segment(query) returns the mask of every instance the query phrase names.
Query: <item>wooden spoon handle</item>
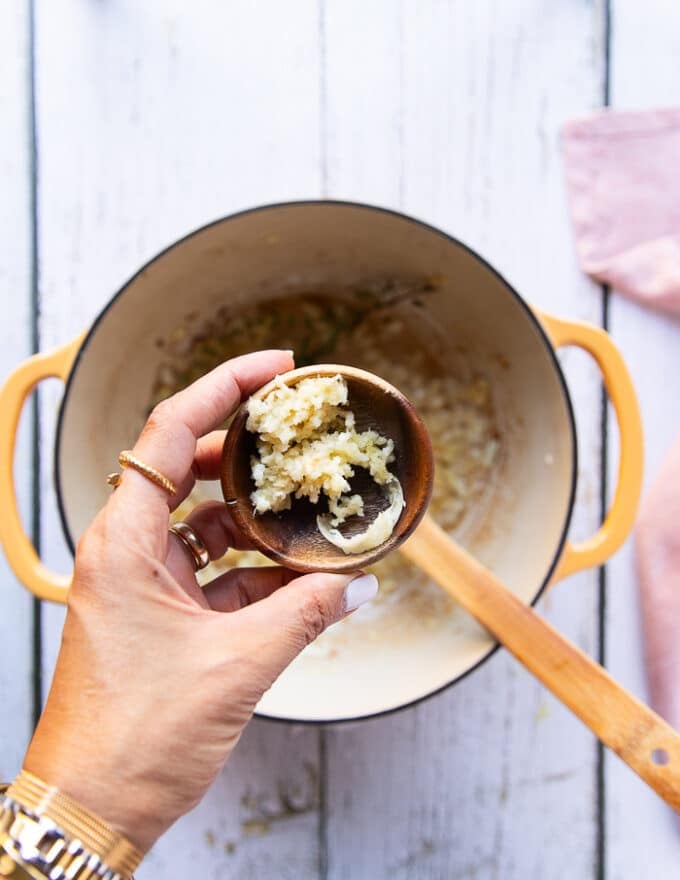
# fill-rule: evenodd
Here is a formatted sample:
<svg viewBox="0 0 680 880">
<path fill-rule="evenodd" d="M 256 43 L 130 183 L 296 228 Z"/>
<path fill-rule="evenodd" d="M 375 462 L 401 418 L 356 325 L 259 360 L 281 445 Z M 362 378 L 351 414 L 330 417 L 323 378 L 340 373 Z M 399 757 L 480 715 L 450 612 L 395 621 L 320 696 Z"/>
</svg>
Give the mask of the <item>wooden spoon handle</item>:
<svg viewBox="0 0 680 880">
<path fill-rule="evenodd" d="M 680 811 L 680 735 L 659 716 L 622 687 L 599 665 L 557 631 L 531 608 L 525 605 L 484 567 L 454 541 L 427 515 L 401 550 L 495 636 L 506 648 L 593 731 L 603 743 L 615 752 L 652 788 L 675 809 Z"/>
</svg>

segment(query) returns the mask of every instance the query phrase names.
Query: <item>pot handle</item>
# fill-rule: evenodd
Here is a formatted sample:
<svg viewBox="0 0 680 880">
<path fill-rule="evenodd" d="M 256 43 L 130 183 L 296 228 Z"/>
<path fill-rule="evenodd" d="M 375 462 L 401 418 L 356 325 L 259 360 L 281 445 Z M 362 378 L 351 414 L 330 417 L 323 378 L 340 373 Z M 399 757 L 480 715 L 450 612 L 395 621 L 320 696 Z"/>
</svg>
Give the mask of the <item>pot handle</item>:
<svg viewBox="0 0 680 880">
<path fill-rule="evenodd" d="M 554 346 L 575 345 L 585 350 L 594 358 L 602 373 L 605 388 L 616 414 L 620 439 L 620 452 L 617 487 L 611 505 L 601 526 L 592 537 L 580 542 L 567 542 L 552 581 L 560 580 L 578 571 L 601 565 L 615 553 L 628 537 L 635 521 L 642 483 L 643 465 L 643 434 L 639 406 L 630 374 L 621 354 L 608 333 L 598 327 L 584 322 L 567 320 L 538 312 L 538 316 Z"/>
<path fill-rule="evenodd" d="M 0 390 L 0 511 L 0 541 L 10 565 L 18 579 L 39 598 L 64 603 L 72 577 L 52 573 L 41 561 L 24 529 L 19 514 L 14 477 L 14 456 L 18 423 L 24 402 L 39 382 L 48 377 L 56 377 L 65 382 L 84 337 L 80 336 L 67 344 L 48 353 L 39 353 L 27 359 L 12 372 Z"/>
</svg>

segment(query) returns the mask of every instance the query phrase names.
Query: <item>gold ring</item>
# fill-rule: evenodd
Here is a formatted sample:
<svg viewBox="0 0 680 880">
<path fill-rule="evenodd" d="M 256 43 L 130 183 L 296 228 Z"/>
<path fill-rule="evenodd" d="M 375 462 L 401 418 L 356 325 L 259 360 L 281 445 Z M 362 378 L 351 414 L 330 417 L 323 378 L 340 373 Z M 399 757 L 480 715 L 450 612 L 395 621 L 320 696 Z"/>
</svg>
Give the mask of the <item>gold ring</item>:
<svg viewBox="0 0 680 880">
<path fill-rule="evenodd" d="M 173 496 L 177 490 L 176 485 L 159 471 L 143 462 L 138 458 L 129 450 L 123 450 L 119 455 L 119 464 L 123 467 L 131 467 L 152 482 Z M 112 473 L 107 476 L 107 482 L 115 488 L 120 484 L 122 478 L 120 473 Z"/>
<path fill-rule="evenodd" d="M 204 542 L 186 522 L 179 521 L 170 526 L 169 531 L 176 535 L 189 551 L 193 561 L 195 571 L 198 571 L 206 567 L 210 561 L 210 557 Z"/>
</svg>

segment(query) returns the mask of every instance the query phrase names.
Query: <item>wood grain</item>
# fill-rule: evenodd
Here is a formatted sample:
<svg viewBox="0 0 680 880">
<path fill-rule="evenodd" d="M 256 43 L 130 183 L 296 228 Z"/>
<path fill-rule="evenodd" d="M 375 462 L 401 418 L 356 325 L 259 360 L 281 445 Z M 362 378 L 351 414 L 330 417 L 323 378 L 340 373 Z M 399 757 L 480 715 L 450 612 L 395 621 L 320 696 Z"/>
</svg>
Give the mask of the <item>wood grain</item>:
<svg viewBox="0 0 680 880">
<path fill-rule="evenodd" d="M 291 14 L 285 4 L 267 4 L 267 14 L 256 4 L 125 0 L 115 3 L 37 4 L 37 56 L 40 180 L 40 246 L 43 300 L 41 330 L 45 349 L 66 340 L 85 326 L 124 280 L 167 243 L 215 217 L 258 203 L 318 194 L 320 186 L 319 123 L 318 12 L 315 2 L 297 1 Z M 168 880 L 179 876 L 318 878 L 319 734 L 259 723 L 249 727 L 225 773 L 197 811 L 180 821 L 138 872 L 138 877 Z M 42 444 L 46 451 L 42 494 L 45 510 L 42 531 L 48 563 L 64 570 L 71 563 L 54 510 L 51 461 L 54 415 L 61 388 L 44 399 Z M 45 678 L 49 679 L 59 643 L 63 610 L 45 608 Z"/>
<path fill-rule="evenodd" d="M 680 324 L 639 307 L 612 292 L 610 303 L 610 330 L 626 359 L 640 398 L 646 442 L 646 485 L 651 483 L 669 446 L 680 433 L 680 380 Z M 642 5 L 632 0 L 613 0 L 611 12 L 611 102 L 616 109 L 636 109 L 680 104 L 680 17 L 677 4 L 669 0 L 658 0 Z M 669 810 L 648 792 L 635 775 L 614 759 L 606 758 L 606 827 L 608 880 L 625 880 L 629 877 L 648 876 L 669 880 L 677 876 L 680 859 L 680 835 Z M 632 545 L 631 541 L 607 566 L 606 659 L 612 674 L 644 700 L 647 696 Z M 617 436 L 611 429 L 609 446 L 610 486 L 617 458 Z"/>
<path fill-rule="evenodd" d="M 364 370 L 342 364 L 320 364 L 293 369 L 282 377 L 288 387 L 309 378 L 342 376 L 348 390 L 348 406 L 356 417 L 356 430 L 374 429 L 394 442 L 394 450 L 401 450 L 389 469 L 401 486 L 404 503 L 391 533 L 386 540 L 369 550 L 348 555 L 321 536 L 317 522 L 318 507 L 309 503 L 295 504 L 284 514 L 255 515 L 251 499 L 253 487 L 250 462 L 256 448 L 254 435 L 247 430 L 248 405 L 243 405 L 232 420 L 225 441 L 221 464 L 221 485 L 224 498 L 231 503 L 232 520 L 251 545 L 279 564 L 300 571 L 352 572 L 366 568 L 390 552 L 395 552 L 413 531 L 425 513 L 432 495 L 434 475 L 434 463 L 432 443 L 424 423 L 408 399 L 398 390 L 381 378 Z M 351 486 L 363 499 L 365 520 L 355 534 L 362 533 L 384 507 L 385 489 L 368 476 L 364 483 Z M 265 399 L 277 386 L 278 378 L 257 391 L 249 400 Z"/>
<path fill-rule="evenodd" d="M 606 66 L 604 39 L 605 2 L 518 2 L 301 0 L 293 4 L 158 0 L 60 4 L 36 0 L 40 199 L 41 334 L 43 348 L 62 343 L 85 326 L 121 282 L 158 249 L 198 224 L 234 209 L 278 199 L 324 195 L 358 198 L 404 209 L 457 234 L 492 260 L 529 300 L 550 311 L 599 322 L 601 291 L 578 273 L 571 242 L 558 141 L 560 123 L 602 104 Z M 455 688 L 405 713 L 322 734 L 259 722 L 250 727 L 225 773 L 199 809 L 175 826 L 142 868 L 140 877 L 170 878 L 191 873 L 205 877 L 436 880 L 443 877 L 571 880 L 675 877 L 679 848 L 666 811 L 617 760 L 605 761 L 606 821 L 604 840 L 598 843 L 597 759 L 592 737 L 507 656 L 501 653 Z M 7 245 L 0 252 L 0 291 L 15 327 L 28 328 L 28 251 L 25 46 L 27 0 L 2 6 L 0 35 L 3 63 L 0 218 Z M 620 104 L 677 103 L 678 14 L 674 0 L 612 0 L 612 95 Z M 647 429 L 650 471 L 678 426 L 656 380 L 660 371 L 672 376 L 675 328 L 613 300 L 610 320 L 638 382 Z M 580 479 L 573 537 L 587 536 L 598 523 L 601 451 L 599 377 L 584 355 L 563 354 L 579 427 Z M 29 598 L 13 590 L 11 604 L 3 603 L 0 689 L 13 715 L 4 726 L 0 771 L 16 766 L 27 735 L 26 703 L 30 673 Z M 641 695 L 644 691 L 630 556 L 624 550 L 609 568 L 607 648 L 613 672 Z M 590 571 L 557 586 L 541 601 L 541 612 L 590 654 L 598 651 L 597 573 Z M 61 388 L 42 394 L 42 537 L 48 563 L 65 570 L 70 564 L 53 505 L 51 452 L 54 414 Z M 45 675 L 49 678 L 59 641 L 63 611 L 45 607 Z M 7 324 L 2 327 L 2 367 L 22 358 L 29 342 Z M 21 473 L 30 473 L 28 434 L 21 439 Z"/>
<path fill-rule="evenodd" d="M 574 261 L 557 134 L 562 121 L 600 104 L 604 72 L 602 4 L 551 3 L 549 15 L 542 3 L 506 2 L 401 3 L 349 2 L 326 4 L 325 27 L 328 194 L 374 201 L 421 216 L 469 242 L 501 269 L 529 301 L 554 312 L 599 322 L 601 299 L 599 289 L 581 276 Z M 460 684 L 406 713 L 327 733 L 328 875 L 333 880 L 364 878 L 412 878 L 473 877 L 512 880 L 545 877 L 569 880 L 594 876 L 597 862 L 596 746 L 591 734 L 502 652 Z M 580 464 L 577 510 L 572 531 L 575 537 L 591 534 L 597 524 L 600 462 L 599 376 L 586 357 L 568 350 L 563 357 L 578 420 Z M 541 603 L 542 613 L 590 654 L 597 651 L 597 572 L 588 572 L 557 586 Z"/>
<path fill-rule="evenodd" d="M 0 380 L 31 352 L 32 249 L 31 186 L 29 4 L 25 2 L 0 5 L 0 53 L 2 75 L 0 81 L 0 175 L 1 182 L 0 213 L 0 300 L 2 311 L 0 322 Z M 10 780 L 19 770 L 32 728 L 32 601 L 7 566 L 4 556 L 0 553 L 0 750 L 0 780 Z M 15 469 L 18 495 L 24 522 L 31 524 L 32 425 L 31 409 L 27 406 L 18 437 Z"/>
<path fill-rule="evenodd" d="M 404 554 L 426 572 L 467 611 L 493 634 L 510 652 L 584 722 L 591 731 L 632 769 L 664 800 L 676 810 L 680 811 L 680 735 L 655 713 L 621 686 L 602 668 L 522 602 L 490 572 L 454 541 L 429 517 L 425 517 L 418 529 L 403 547 Z"/>
</svg>

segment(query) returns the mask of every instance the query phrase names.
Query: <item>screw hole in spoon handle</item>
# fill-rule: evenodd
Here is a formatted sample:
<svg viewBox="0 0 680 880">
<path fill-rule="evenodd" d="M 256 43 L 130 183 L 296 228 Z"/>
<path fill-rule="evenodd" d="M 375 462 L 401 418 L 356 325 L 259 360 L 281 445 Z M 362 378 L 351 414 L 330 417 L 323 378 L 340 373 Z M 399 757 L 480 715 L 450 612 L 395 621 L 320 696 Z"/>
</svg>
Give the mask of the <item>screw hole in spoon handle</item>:
<svg viewBox="0 0 680 880">
<path fill-rule="evenodd" d="M 657 748 L 652 751 L 650 757 L 653 763 L 659 766 L 666 766 L 670 761 L 670 755 L 665 749 L 661 748 Z"/>
<path fill-rule="evenodd" d="M 613 751 L 674 809 L 680 812 L 680 734 L 658 715 L 612 678 L 606 670 L 562 635 L 500 582 L 496 577 L 447 535 L 430 517 L 426 516 L 416 531 L 402 548 L 402 552 L 422 569 L 498 639 L 521 663 L 590 728 L 601 741 Z"/>
</svg>

